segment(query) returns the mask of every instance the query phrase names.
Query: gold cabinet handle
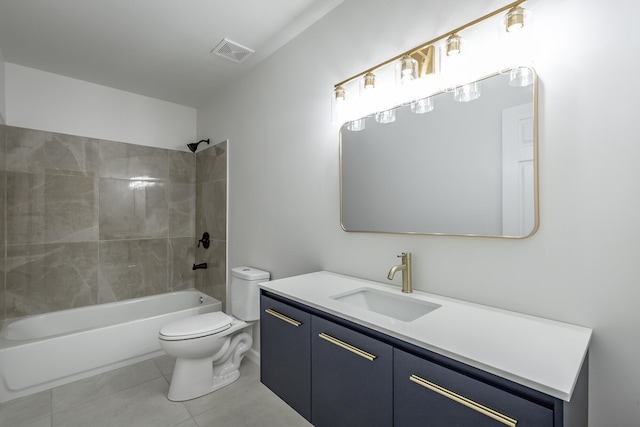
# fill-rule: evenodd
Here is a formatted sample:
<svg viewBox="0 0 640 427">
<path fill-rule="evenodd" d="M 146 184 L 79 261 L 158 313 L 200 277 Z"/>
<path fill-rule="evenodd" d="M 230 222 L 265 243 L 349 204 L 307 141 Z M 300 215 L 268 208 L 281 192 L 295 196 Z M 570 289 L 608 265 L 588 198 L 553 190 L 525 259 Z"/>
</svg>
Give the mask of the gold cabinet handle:
<svg viewBox="0 0 640 427">
<path fill-rule="evenodd" d="M 265 312 L 296 327 L 300 326 L 302 323 L 291 318 L 271 309 L 265 309 Z"/>
<path fill-rule="evenodd" d="M 319 337 L 329 342 L 349 351 L 362 357 L 372 362 L 376 357 L 376 356 L 349 344 L 335 338 L 325 333 L 320 333 Z"/>
<path fill-rule="evenodd" d="M 469 399 L 444 388 L 429 381 L 415 375 L 411 375 L 409 378 L 412 382 L 416 383 L 430 390 L 457 402 L 485 415 L 510 427 L 516 427 L 517 420 L 511 418 Z"/>
</svg>

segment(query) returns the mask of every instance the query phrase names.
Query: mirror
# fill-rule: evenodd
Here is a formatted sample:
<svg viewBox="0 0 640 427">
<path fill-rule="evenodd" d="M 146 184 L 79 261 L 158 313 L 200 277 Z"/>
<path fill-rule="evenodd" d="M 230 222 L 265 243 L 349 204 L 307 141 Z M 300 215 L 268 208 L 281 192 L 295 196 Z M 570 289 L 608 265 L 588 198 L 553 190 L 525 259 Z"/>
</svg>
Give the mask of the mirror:
<svg viewBox="0 0 640 427">
<path fill-rule="evenodd" d="M 434 110 L 421 114 L 412 113 L 410 104 L 395 107 L 396 120 L 391 123 L 378 123 L 373 115 L 364 118 L 365 129 L 358 131 L 347 130 L 354 127 L 347 123 L 341 127 L 340 137 L 341 224 L 344 231 L 479 236 L 522 238 L 534 234 L 538 227 L 537 166 L 537 81 L 533 69 L 517 68 L 530 74 L 530 83 L 525 86 L 512 86 L 513 73 L 496 74 L 480 80 L 481 96 L 470 102 L 455 102 L 452 92 L 443 92 L 433 95 Z"/>
</svg>

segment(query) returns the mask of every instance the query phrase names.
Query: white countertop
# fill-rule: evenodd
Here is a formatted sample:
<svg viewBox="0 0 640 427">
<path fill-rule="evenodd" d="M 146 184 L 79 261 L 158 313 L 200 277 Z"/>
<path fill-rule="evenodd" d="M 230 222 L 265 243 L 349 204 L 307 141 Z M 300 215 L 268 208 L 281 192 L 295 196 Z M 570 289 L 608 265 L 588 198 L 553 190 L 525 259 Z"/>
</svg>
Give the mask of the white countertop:
<svg viewBox="0 0 640 427">
<path fill-rule="evenodd" d="M 351 321 L 464 363 L 566 401 L 570 399 L 588 349 L 592 330 L 587 328 L 416 291 L 404 295 L 398 287 L 329 272 L 317 272 L 261 283 L 259 287 L 273 293 Z M 441 305 L 441 307 L 411 322 L 404 322 L 333 299 L 332 296 L 359 289 L 364 287 L 389 292 Z"/>
</svg>

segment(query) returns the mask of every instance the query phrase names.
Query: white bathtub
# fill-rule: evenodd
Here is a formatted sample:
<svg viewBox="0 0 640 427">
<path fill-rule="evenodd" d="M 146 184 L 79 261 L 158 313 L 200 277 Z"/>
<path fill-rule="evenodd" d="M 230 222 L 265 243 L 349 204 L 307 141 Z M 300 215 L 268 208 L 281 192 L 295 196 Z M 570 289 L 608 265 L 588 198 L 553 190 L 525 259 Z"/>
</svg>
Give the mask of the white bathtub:
<svg viewBox="0 0 640 427">
<path fill-rule="evenodd" d="M 0 331 L 0 402 L 11 400 L 164 354 L 159 345 L 158 332 L 161 327 L 172 321 L 197 314 L 221 310 L 221 302 L 196 290 L 188 290 L 111 303 L 84 307 L 8 320 L 4 322 Z"/>
</svg>

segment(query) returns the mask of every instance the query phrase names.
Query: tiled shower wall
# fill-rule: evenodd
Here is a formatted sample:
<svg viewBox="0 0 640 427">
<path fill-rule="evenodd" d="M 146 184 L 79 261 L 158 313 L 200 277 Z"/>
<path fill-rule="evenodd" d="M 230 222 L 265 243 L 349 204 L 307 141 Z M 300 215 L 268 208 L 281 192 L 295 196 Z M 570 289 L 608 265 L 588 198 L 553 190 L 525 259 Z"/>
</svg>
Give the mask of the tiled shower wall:
<svg viewBox="0 0 640 427">
<path fill-rule="evenodd" d="M 222 301 L 224 311 L 226 307 L 226 247 L 227 239 L 226 235 L 227 177 L 227 142 L 223 142 L 202 151 L 198 151 L 196 157 L 196 233 L 197 239 L 201 238 L 204 232 L 209 232 L 211 243 L 210 248 L 196 247 L 195 252 L 196 263 L 206 262 L 209 267 L 205 270 L 197 270 L 195 274 L 196 288 Z"/>
<path fill-rule="evenodd" d="M 207 219 L 197 221 L 207 227 L 214 240 L 207 254 L 223 255 L 220 260 L 211 259 L 212 268 L 206 272 L 219 283 L 190 270 L 195 258 L 203 256 L 200 247 L 196 256 L 196 192 L 206 192 L 220 180 L 226 191 L 226 148 L 213 147 L 198 154 L 198 165 L 203 169 L 196 186 L 196 156 L 189 153 L 0 125 L 0 207 L 0 243 L 0 266 L 4 274 L 0 274 L 0 318 L 9 318 L 126 299 L 194 287 L 198 276 L 198 288 L 224 301 L 224 274 L 226 235 L 218 233 L 219 221 L 226 221 L 226 194 L 223 207 L 202 209 L 216 214 L 213 224 Z M 209 166 L 204 157 L 214 159 Z"/>
</svg>

